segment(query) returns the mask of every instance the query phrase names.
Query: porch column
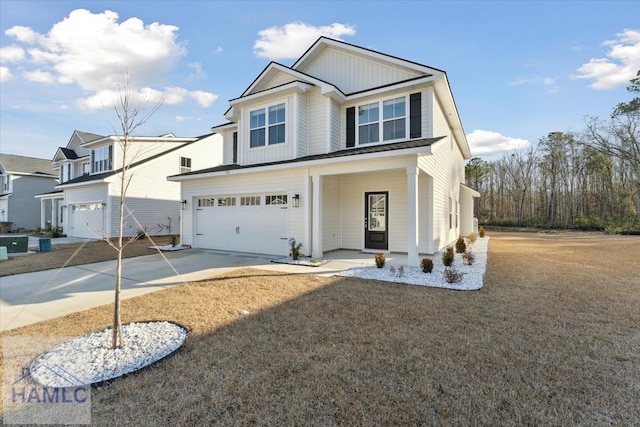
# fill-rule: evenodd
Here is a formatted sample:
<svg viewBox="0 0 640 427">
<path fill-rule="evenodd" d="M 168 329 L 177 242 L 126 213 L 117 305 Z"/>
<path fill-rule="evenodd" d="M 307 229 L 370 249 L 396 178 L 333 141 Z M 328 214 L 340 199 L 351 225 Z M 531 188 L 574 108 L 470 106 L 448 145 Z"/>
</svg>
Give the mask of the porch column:
<svg viewBox="0 0 640 427">
<path fill-rule="evenodd" d="M 40 227 L 43 229 L 47 228 L 46 227 L 46 208 L 45 199 L 41 198 L 40 199 L 40 216 L 41 218 L 40 223 Z"/>
<path fill-rule="evenodd" d="M 58 200 L 56 199 L 51 199 L 51 224 L 52 228 L 58 227 L 59 222 L 58 217 Z"/>
<path fill-rule="evenodd" d="M 409 266 L 418 266 L 419 262 L 418 249 L 419 245 L 418 220 L 418 181 L 419 169 L 413 166 L 407 167 L 407 168 L 407 222 L 408 226 L 407 233 L 407 255 L 408 253 L 407 260 Z"/>
<path fill-rule="evenodd" d="M 322 202 L 323 198 L 322 193 L 323 181 L 323 177 L 319 175 L 312 175 L 312 190 L 313 194 L 312 209 L 312 258 L 323 258 L 322 228 Z"/>
</svg>

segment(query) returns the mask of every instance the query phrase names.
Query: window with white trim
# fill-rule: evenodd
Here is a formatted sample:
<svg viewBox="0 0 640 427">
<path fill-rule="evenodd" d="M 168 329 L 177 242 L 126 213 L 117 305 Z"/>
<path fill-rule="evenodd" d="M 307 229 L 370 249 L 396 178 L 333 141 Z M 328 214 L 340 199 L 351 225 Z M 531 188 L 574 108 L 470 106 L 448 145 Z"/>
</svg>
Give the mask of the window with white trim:
<svg viewBox="0 0 640 427">
<path fill-rule="evenodd" d="M 107 146 L 96 149 L 92 151 L 92 162 L 93 160 L 92 168 L 92 172 L 95 173 L 103 172 L 111 170 L 112 165 L 111 152 L 111 146 Z"/>
<path fill-rule="evenodd" d="M 191 158 L 184 157 L 180 157 L 180 173 L 186 173 L 191 171 Z"/>
<path fill-rule="evenodd" d="M 82 174 L 85 175 L 90 173 L 90 162 L 86 162 L 82 163 Z"/>
<path fill-rule="evenodd" d="M 358 144 L 365 144 L 374 143 L 382 141 L 387 142 L 405 139 L 407 134 L 407 101 L 405 96 L 385 100 L 364 105 L 358 107 L 358 120 L 357 124 L 358 128 Z M 382 115 L 379 113 L 382 109 Z"/>
<path fill-rule="evenodd" d="M 265 198 L 265 205 L 287 205 L 287 195 L 285 194 L 278 194 L 276 195 L 266 195 Z"/>
<path fill-rule="evenodd" d="M 260 196 L 241 196 L 240 201 L 240 205 L 243 206 L 256 206 L 260 205 Z"/>
<path fill-rule="evenodd" d="M 234 197 L 224 197 L 216 199 L 218 200 L 217 206 L 235 206 L 236 204 L 236 198 Z"/>
<path fill-rule="evenodd" d="M 61 183 L 63 183 L 69 181 L 71 177 L 71 164 L 67 163 L 61 166 L 61 175 L 60 179 Z"/>
<path fill-rule="evenodd" d="M 211 207 L 215 206 L 215 199 L 213 198 L 198 198 L 197 205 L 199 207 Z"/>
<path fill-rule="evenodd" d="M 250 140 L 250 148 L 262 147 L 268 145 L 280 144 L 286 142 L 286 112 L 285 103 L 275 105 L 255 110 L 249 112 Z"/>
<path fill-rule="evenodd" d="M 10 191 L 10 175 L 6 174 L 8 175 L 2 175 L 2 190 L 3 192 L 7 192 Z"/>
</svg>

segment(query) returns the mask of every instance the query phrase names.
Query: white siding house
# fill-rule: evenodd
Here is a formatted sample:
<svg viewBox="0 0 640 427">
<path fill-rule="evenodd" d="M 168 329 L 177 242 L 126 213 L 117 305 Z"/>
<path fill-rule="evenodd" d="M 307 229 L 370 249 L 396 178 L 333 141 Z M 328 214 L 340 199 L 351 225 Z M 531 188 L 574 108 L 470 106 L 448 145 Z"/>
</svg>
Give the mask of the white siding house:
<svg viewBox="0 0 640 427">
<path fill-rule="evenodd" d="M 66 147 L 59 148 L 52 162 L 59 172 L 60 183 L 57 187 L 57 192 L 38 195 L 43 203 L 50 200 L 57 208 L 58 214 L 55 225 L 60 226 L 68 236 L 91 238 L 113 237 L 118 235 L 119 215 L 119 202 L 121 183 L 120 172 L 124 164 L 130 165 L 128 172 L 131 182 L 127 190 L 125 206 L 124 235 L 131 236 L 144 229 L 151 235 L 179 234 L 183 203 L 180 197 L 180 185 L 166 180 L 167 176 L 208 168 L 222 164 L 223 139 L 222 135 L 212 134 L 191 138 L 180 138 L 170 134 L 157 137 L 139 137 L 131 138 L 126 160 L 119 135 L 103 136 L 75 131 Z"/>
<path fill-rule="evenodd" d="M 301 243 L 304 254 L 320 257 L 327 251 L 345 249 L 379 252 L 406 252 L 411 264 L 418 265 L 420 253 L 432 254 L 469 231 L 473 223 L 472 200 L 478 193 L 464 186 L 464 161 L 471 156 L 445 72 L 440 70 L 335 40 L 322 37 L 291 67 L 270 63 L 239 97 L 231 100 L 225 116 L 229 121 L 211 129 L 224 137 L 224 165 L 169 177 L 169 181 L 181 184 L 181 198 L 187 202 L 182 241 L 194 247 L 286 255 L 291 236 Z"/>
</svg>

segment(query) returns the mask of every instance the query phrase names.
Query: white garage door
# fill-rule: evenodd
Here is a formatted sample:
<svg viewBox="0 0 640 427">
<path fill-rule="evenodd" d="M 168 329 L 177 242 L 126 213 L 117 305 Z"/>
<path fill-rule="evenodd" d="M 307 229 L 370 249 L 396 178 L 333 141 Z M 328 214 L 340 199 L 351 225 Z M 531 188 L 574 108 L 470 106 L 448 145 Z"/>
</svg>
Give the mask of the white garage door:
<svg viewBox="0 0 640 427">
<path fill-rule="evenodd" d="M 69 236 L 97 239 L 102 237 L 104 230 L 104 211 L 102 203 L 87 203 L 83 204 L 74 204 L 68 209 L 69 215 L 69 226 L 65 233 Z"/>
<path fill-rule="evenodd" d="M 196 213 L 194 246 L 199 248 L 216 249 L 243 252 L 284 255 L 288 255 L 288 207 L 286 194 L 266 194 L 266 195 L 210 197 L 199 197 L 196 202 Z"/>
</svg>

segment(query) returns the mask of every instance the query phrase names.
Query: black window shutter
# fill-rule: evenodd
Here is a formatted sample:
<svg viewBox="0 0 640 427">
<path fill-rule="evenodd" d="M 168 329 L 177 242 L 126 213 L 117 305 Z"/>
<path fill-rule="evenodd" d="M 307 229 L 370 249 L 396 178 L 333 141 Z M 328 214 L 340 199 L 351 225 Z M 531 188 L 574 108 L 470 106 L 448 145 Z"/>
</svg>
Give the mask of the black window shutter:
<svg viewBox="0 0 640 427">
<path fill-rule="evenodd" d="M 93 172 L 95 172 L 94 163 L 94 150 L 92 150 L 90 154 L 90 170 Z"/>
<path fill-rule="evenodd" d="M 346 147 L 355 147 L 355 136 L 356 132 L 355 113 L 355 107 L 351 107 L 346 109 Z"/>
<path fill-rule="evenodd" d="M 421 93 L 415 93 L 410 95 L 410 138 L 421 138 Z"/>
<path fill-rule="evenodd" d="M 233 158 L 232 162 L 235 164 L 237 163 L 238 151 L 238 134 L 237 132 L 233 132 Z"/>
<path fill-rule="evenodd" d="M 113 169 L 113 147 L 114 146 L 110 145 L 108 151 L 108 169 L 111 170 Z"/>
</svg>

